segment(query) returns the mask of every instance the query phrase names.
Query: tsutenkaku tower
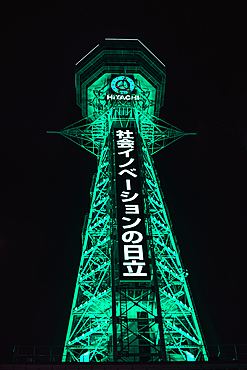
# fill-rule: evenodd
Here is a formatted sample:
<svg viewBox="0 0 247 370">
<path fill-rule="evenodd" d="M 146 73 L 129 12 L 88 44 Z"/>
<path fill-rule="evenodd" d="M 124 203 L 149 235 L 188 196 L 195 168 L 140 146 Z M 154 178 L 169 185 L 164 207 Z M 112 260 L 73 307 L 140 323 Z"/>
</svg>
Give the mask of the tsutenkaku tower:
<svg viewBox="0 0 247 370">
<path fill-rule="evenodd" d="M 75 82 L 76 86 L 77 103 L 81 108 L 84 119 L 63 129 L 60 133 L 97 157 L 97 170 L 93 179 L 90 193 L 91 197 L 91 206 L 88 214 L 85 218 L 82 234 L 82 253 L 63 353 L 63 361 L 83 362 L 88 361 L 116 361 L 120 362 L 145 361 L 187 361 L 208 360 L 203 338 L 187 280 L 187 274 L 182 264 L 176 238 L 172 229 L 160 184 L 153 162 L 153 155 L 160 150 L 186 134 L 179 129 L 159 119 L 159 112 L 164 100 L 166 72 L 164 64 L 137 39 L 105 39 L 104 45 L 98 45 L 76 64 Z"/>
</svg>

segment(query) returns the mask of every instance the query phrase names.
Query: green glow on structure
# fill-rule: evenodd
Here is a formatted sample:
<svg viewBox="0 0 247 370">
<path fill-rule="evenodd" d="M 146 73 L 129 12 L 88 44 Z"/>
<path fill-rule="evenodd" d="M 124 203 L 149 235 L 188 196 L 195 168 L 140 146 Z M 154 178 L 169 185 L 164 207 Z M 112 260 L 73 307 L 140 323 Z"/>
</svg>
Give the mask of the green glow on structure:
<svg viewBox="0 0 247 370">
<path fill-rule="evenodd" d="M 82 235 L 82 253 L 64 348 L 63 361 L 87 362 L 95 361 L 186 361 L 207 360 L 207 353 L 186 277 L 187 275 L 182 265 L 178 248 L 153 162 L 152 155 L 187 134 L 156 117 L 164 100 L 165 73 L 163 64 L 137 40 L 107 40 L 105 46 L 96 48 L 78 63 L 76 75 L 77 101 L 86 118 L 64 129 L 60 133 L 96 156 L 98 165 L 91 187 L 91 205 L 89 213 L 85 219 Z M 151 276 L 151 281 L 122 283 L 119 278 L 118 269 L 118 250 L 116 194 L 113 141 L 113 127 L 134 129 L 138 136 L 139 165 L 141 177 L 146 230 Z M 110 82 L 114 77 L 128 75 L 135 83 L 134 95 L 139 95 L 139 99 L 107 99 L 107 95 L 115 94 L 110 89 Z"/>
</svg>

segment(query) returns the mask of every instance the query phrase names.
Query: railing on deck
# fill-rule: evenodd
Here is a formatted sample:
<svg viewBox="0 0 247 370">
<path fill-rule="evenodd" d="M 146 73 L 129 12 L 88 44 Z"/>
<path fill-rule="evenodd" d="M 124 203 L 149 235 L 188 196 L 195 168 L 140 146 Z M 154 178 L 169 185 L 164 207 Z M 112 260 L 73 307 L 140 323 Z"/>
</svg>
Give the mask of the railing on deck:
<svg viewBox="0 0 247 370">
<path fill-rule="evenodd" d="M 13 358 L 14 362 L 23 363 L 60 363 L 64 360 L 62 359 L 63 347 L 61 346 L 31 346 L 19 345 L 14 347 L 13 352 Z M 225 345 L 208 345 L 207 350 L 209 361 L 228 361 L 226 362 L 234 361 L 247 362 L 247 344 L 227 344 Z M 143 360 L 137 352 L 133 356 L 133 362 L 138 361 L 144 361 L 148 362 L 147 357 L 148 353 L 143 353 Z M 155 353 L 149 354 L 154 357 L 151 361 L 155 361 Z"/>
</svg>

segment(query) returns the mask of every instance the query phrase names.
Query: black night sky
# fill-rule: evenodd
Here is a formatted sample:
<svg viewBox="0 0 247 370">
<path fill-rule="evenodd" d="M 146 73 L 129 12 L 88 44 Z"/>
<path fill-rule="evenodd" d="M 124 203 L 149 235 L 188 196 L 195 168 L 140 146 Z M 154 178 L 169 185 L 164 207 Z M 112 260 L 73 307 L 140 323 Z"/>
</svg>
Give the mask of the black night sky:
<svg viewBox="0 0 247 370">
<path fill-rule="evenodd" d="M 103 1 L 102 2 L 60 1 L 8 2 L 2 8 L 4 31 L 1 45 L 2 81 L 2 110 L 0 144 L 1 181 L 0 202 L 0 285 L 1 307 L 0 342 L 1 362 L 12 360 L 12 346 L 25 344 L 42 345 L 62 345 L 65 337 L 81 251 L 80 235 L 84 217 L 89 208 L 89 193 L 92 176 L 96 170 L 96 158 L 60 135 L 45 134 L 47 130 L 59 130 L 81 118 L 80 110 L 75 101 L 74 64 L 106 37 L 139 38 L 167 67 L 166 101 L 159 117 L 187 132 L 196 132 L 197 136 L 185 137 L 154 156 L 185 268 L 189 270 L 189 282 L 207 344 L 247 343 L 246 301 L 247 215 L 247 145 L 246 102 L 247 96 L 246 23 L 247 7 L 244 1 L 227 2 L 199 1 L 152 1 L 145 4 L 139 1 Z"/>
</svg>

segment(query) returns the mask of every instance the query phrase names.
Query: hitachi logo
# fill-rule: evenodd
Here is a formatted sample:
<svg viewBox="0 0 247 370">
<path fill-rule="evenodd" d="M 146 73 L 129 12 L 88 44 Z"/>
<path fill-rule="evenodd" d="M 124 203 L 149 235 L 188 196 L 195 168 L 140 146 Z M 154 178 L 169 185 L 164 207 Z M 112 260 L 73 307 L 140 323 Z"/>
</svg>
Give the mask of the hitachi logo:
<svg viewBox="0 0 247 370">
<path fill-rule="evenodd" d="M 108 95 L 107 93 L 107 100 L 139 100 L 139 95 Z"/>
</svg>

